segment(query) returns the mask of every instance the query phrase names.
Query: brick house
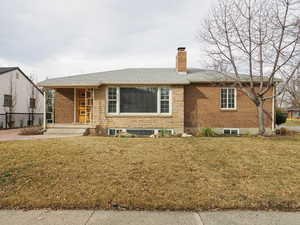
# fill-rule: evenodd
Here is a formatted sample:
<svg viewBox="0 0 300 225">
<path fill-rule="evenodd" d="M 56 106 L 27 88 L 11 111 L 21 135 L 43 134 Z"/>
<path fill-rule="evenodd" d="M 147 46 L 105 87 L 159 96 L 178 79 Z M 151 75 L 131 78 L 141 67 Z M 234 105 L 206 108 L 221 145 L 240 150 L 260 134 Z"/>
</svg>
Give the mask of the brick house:
<svg viewBox="0 0 300 225">
<path fill-rule="evenodd" d="M 130 133 L 150 135 L 164 130 L 174 133 L 179 133 L 197 130 L 206 127 L 212 128 L 219 133 L 233 134 L 258 133 L 258 128 L 256 107 L 247 96 L 233 86 L 234 80 L 230 74 L 222 74 L 215 71 L 187 68 L 187 60 L 185 48 L 178 48 L 176 59 L 176 68 L 136 68 L 86 74 L 50 79 L 40 82 L 38 85 L 46 88 L 55 89 L 55 124 L 85 124 L 92 128 L 98 128 L 102 134 L 112 135 L 121 131 L 126 131 Z M 267 132 L 271 133 L 274 128 L 274 98 L 265 102 L 265 123 Z M 244 82 L 249 82 L 249 76 L 243 75 Z M 272 95 L 273 89 L 268 94 Z"/>
<path fill-rule="evenodd" d="M 299 120 L 300 118 L 300 108 L 291 108 L 287 109 L 287 118 L 292 120 L 295 119 Z"/>
</svg>

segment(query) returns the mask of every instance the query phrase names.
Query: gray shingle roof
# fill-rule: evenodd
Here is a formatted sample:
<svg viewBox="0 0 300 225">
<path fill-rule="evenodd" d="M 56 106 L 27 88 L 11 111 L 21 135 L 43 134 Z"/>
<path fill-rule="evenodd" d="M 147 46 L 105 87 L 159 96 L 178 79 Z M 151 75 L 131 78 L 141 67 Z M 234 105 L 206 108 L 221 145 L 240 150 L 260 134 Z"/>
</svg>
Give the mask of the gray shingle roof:
<svg viewBox="0 0 300 225">
<path fill-rule="evenodd" d="M 22 73 L 25 78 L 31 83 L 32 83 L 33 86 L 42 94 L 43 94 L 43 91 L 38 87 L 37 86 L 22 70 L 18 67 L 0 67 L 0 75 L 11 71 L 17 70 L 21 73 Z"/>
<path fill-rule="evenodd" d="M 235 80 L 233 74 L 223 74 L 216 71 L 199 69 L 194 69 L 196 68 L 189 69 L 187 74 L 178 74 L 174 68 L 133 68 L 131 69 L 126 69 L 102 72 L 84 74 L 50 79 L 43 81 L 38 84 L 39 86 L 48 87 L 53 87 L 58 86 L 62 87 L 83 86 L 98 86 L 102 84 L 167 84 L 172 85 L 179 84 L 184 85 L 192 83 L 209 82 L 231 82 Z M 249 76 L 243 75 L 240 77 L 245 81 L 249 81 Z"/>
<path fill-rule="evenodd" d="M 0 74 L 6 73 L 14 70 L 18 69 L 18 67 L 0 67 Z"/>
</svg>

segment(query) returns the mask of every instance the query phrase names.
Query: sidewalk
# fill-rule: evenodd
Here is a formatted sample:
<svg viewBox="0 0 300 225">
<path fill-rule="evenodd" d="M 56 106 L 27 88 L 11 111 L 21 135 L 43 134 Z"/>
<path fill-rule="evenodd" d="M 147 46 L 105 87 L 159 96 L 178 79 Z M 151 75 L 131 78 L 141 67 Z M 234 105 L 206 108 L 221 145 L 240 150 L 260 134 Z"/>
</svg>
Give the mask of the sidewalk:
<svg viewBox="0 0 300 225">
<path fill-rule="evenodd" d="M 20 129 L 8 129 L 6 130 L 0 130 L 0 141 L 8 141 L 25 140 L 43 139 L 55 138 L 70 137 L 72 137 L 69 135 L 50 135 L 52 136 L 46 135 L 19 135 Z M 74 135 L 72 136 L 77 136 L 75 135 Z"/>
<path fill-rule="evenodd" d="M 300 212 L 274 212 L 252 211 L 235 211 L 213 212 L 201 212 L 197 213 L 193 212 L 158 212 L 136 211 L 105 211 L 71 210 L 50 211 L 46 210 L 34 210 L 30 211 L 12 210 L 0 210 L 0 225 L 122 225 L 203 225 L 300 225 Z"/>
</svg>

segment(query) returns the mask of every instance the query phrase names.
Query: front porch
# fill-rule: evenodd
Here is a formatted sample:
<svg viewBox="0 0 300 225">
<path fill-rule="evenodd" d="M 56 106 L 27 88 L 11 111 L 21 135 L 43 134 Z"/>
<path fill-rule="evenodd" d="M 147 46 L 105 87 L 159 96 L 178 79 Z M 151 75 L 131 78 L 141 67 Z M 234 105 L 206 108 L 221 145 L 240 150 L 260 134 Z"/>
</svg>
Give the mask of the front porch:
<svg viewBox="0 0 300 225">
<path fill-rule="evenodd" d="M 72 88 L 58 87 L 51 87 L 54 92 L 53 99 L 49 101 L 49 100 L 45 93 L 44 125 L 45 134 L 50 135 L 74 134 L 83 135 L 87 134 L 89 130 L 95 128 L 94 117 L 94 111 L 95 87 L 76 87 Z M 48 117 L 50 112 L 49 108 L 51 108 L 52 117 L 51 118 L 51 123 L 48 123 Z"/>
<path fill-rule="evenodd" d="M 44 127 L 47 128 L 49 124 L 47 122 L 51 121 L 51 124 L 55 123 L 64 124 L 74 124 L 72 125 L 90 124 L 88 125 L 94 124 L 94 110 L 95 88 L 87 87 L 89 88 L 83 87 L 66 88 L 62 87 L 51 87 L 52 90 L 54 90 L 53 99 L 49 100 L 46 95 L 47 91 L 45 93 L 45 110 L 44 108 L 45 116 L 45 122 Z M 50 115 L 51 113 L 51 117 L 49 120 Z"/>
<path fill-rule="evenodd" d="M 71 123 L 54 123 L 50 124 L 47 124 L 47 128 L 45 133 L 43 134 L 48 135 L 62 135 L 79 136 L 89 135 L 91 129 L 95 129 L 95 125 L 89 124 Z"/>
</svg>

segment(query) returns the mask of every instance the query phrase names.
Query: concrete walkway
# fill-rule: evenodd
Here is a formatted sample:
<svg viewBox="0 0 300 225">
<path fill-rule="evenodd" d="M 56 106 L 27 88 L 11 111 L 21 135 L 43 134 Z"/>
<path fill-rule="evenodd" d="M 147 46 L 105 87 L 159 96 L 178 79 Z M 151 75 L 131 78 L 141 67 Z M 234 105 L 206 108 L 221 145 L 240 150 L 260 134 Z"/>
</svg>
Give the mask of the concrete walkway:
<svg viewBox="0 0 300 225">
<path fill-rule="evenodd" d="M 43 139 L 56 138 L 68 137 L 75 136 L 79 136 L 75 134 L 76 135 L 19 135 L 20 129 L 8 129 L 6 130 L 0 130 L 0 141 L 8 141 L 25 140 Z"/>
<path fill-rule="evenodd" d="M 278 127 L 282 128 L 286 128 L 286 129 L 298 132 L 300 132 L 300 126 L 286 126 L 282 125 Z"/>
<path fill-rule="evenodd" d="M 99 211 L 77 210 L 50 211 L 46 210 L 34 210 L 30 211 L 10 210 L 0 210 L 0 225 L 300 225 L 300 212 L 273 212 L 251 211 L 235 211 L 213 212 L 201 212 L 197 213 L 193 212 L 158 212 L 136 211 Z"/>
</svg>

